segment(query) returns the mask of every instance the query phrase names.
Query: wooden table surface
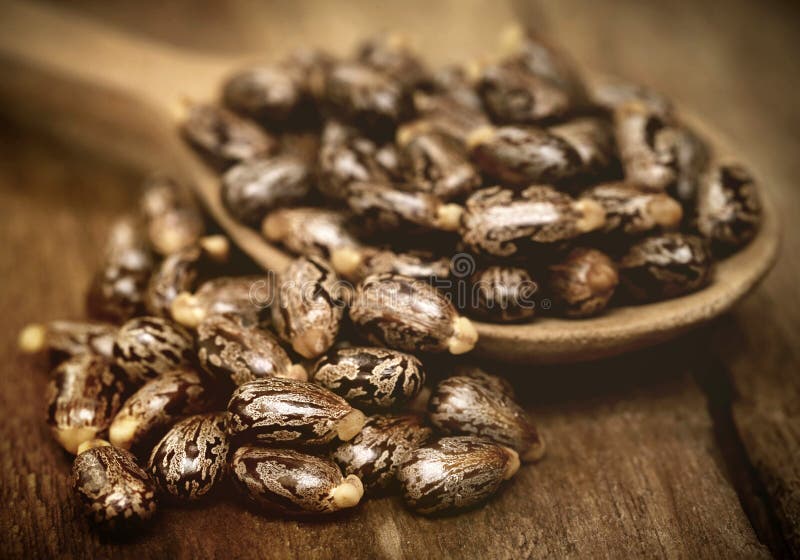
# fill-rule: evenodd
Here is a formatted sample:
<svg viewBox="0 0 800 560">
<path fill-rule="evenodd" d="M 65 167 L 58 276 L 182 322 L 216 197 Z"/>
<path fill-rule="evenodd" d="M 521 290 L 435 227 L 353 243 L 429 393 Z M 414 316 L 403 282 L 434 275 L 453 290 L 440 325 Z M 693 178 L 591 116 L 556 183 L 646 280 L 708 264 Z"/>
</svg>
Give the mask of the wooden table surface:
<svg viewBox="0 0 800 560">
<path fill-rule="evenodd" d="M 491 558 L 588 557 L 747 558 L 800 556 L 800 289 L 800 229 L 794 223 L 800 213 L 800 103 L 800 40 L 798 10 L 778 2 L 662 2 L 565 0 L 545 4 L 550 28 L 582 64 L 648 82 L 716 125 L 746 157 L 782 210 L 785 234 L 781 260 L 764 285 L 735 311 L 704 330 L 667 345 L 614 360 L 572 367 L 511 369 L 492 363 L 492 370 L 509 374 L 550 442 L 546 460 L 523 470 L 487 507 L 452 517 L 432 519 L 410 515 L 394 497 L 368 502 L 348 514 L 329 521 L 287 521 L 261 516 L 224 497 L 198 508 L 165 508 L 149 531 L 126 543 L 111 541 L 90 530 L 68 488 L 69 459 L 51 439 L 43 422 L 43 390 L 47 377 L 43 362 L 16 355 L 16 333 L 27 322 L 82 315 L 84 292 L 110 219 L 134 202 L 142 170 L 126 167 L 44 131 L 58 128 L 51 118 L 33 118 L 6 101 L 0 107 L 0 226 L 4 248 L 0 256 L 1 376 L 0 499 L 0 557 L 106 557 Z M 76 3 L 96 17 L 187 46 L 233 50 L 266 45 L 257 30 L 269 15 L 253 16 L 244 0 L 221 7 L 206 3 L 185 13 L 187 2 L 171 2 L 159 8 L 136 5 L 136 11 L 94 0 Z M 207 35 L 194 33 L 190 18 L 208 23 L 222 17 L 242 32 L 234 36 L 213 25 Z M 469 9 L 491 10 L 492 3 L 469 2 Z M 530 7 L 516 6 L 530 18 Z"/>
</svg>

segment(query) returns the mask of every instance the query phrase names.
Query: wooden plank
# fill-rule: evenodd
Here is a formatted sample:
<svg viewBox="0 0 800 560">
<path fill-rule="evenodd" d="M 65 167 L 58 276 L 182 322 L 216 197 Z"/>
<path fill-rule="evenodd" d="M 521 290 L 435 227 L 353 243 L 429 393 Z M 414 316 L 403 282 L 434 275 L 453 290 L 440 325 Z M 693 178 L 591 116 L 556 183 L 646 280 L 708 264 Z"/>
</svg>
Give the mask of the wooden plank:
<svg viewBox="0 0 800 560">
<path fill-rule="evenodd" d="M 149 530 L 126 544 L 102 538 L 92 531 L 72 498 L 67 479 L 71 460 L 52 442 L 42 421 L 43 393 L 46 377 L 41 364 L 16 355 L 13 347 L 17 330 L 29 321 L 81 315 L 82 294 L 110 217 L 132 203 L 135 178 L 129 174 L 118 175 L 108 165 L 6 126 L 0 138 L 0 209 L 0 234 L 7 245 L 0 258 L 0 271 L 6 280 L 0 304 L 3 359 L 0 369 L 0 407 L 13 412 L 0 427 L 2 481 L 0 499 L 13 506 L 0 509 L 0 556 L 204 557 L 401 558 L 473 557 L 478 558 L 565 557 L 768 557 L 768 551 L 758 540 L 740 504 L 716 445 L 704 394 L 688 372 L 698 353 L 689 341 L 615 361 L 569 368 L 548 368 L 515 372 L 518 389 L 537 416 L 550 443 L 549 456 L 539 465 L 525 468 L 487 507 L 447 518 L 431 519 L 410 515 L 394 497 L 370 502 L 351 513 L 329 521 L 289 521 L 264 517 L 239 506 L 227 492 L 212 504 L 193 508 L 165 508 Z"/>
</svg>

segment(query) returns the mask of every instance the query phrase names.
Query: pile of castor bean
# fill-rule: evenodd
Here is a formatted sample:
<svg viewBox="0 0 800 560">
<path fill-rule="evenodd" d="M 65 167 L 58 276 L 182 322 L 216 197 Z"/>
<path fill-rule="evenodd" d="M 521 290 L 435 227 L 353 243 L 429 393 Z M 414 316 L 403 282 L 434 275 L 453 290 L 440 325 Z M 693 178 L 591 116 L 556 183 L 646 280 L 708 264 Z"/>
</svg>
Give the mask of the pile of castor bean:
<svg viewBox="0 0 800 560">
<path fill-rule="evenodd" d="M 569 59 L 533 35 L 514 29 L 503 38 L 504 56 L 468 66 L 431 70 L 406 42 L 391 34 L 368 39 L 346 60 L 315 50 L 297 51 L 281 61 L 236 71 L 223 85 L 219 103 L 190 103 L 179 130 L 220 175 L 220 198 L 230 214 L 297 257 L 283 270 L 265 274 L 233 273 L 227 237 L 208 234 L 204 219 L 185 189 L 164 175 L 147 179 L 138 209 L 116 221 L 87 294 L 87 321 L 62 320 L 25 327 L 18 342 L 23 352 L 46 353 L 53 367 L 47 395 L 47 420 L 56 442 L 74 457 L 72 486 L 98 527 L 125 531 L 153 517 L 159 505 L 236 495 L 264 512 L 282 516 L 322 515 L 357 506 L 363 497 L 398 493 L 411 510 L 427 515 L 459 511 L 485 501 L 524 464 L 540 460 L 545 442 L 508 381 L 453 356 L 472 351 L 479 335 L 469 317 L 492 322 L 524 322 L 545 314 L 576 318 L 598 315 L 611 305 L 656 301 L 698 290 L 712 280 L 712 263 L 748 243 L 757 231 L 761 209 L 754 180 L 740 164 L 717 160 L 703 139 L 681 122 L 668 99 L 644 87 L 610 79 L 587 85 Z"/>
</svg>

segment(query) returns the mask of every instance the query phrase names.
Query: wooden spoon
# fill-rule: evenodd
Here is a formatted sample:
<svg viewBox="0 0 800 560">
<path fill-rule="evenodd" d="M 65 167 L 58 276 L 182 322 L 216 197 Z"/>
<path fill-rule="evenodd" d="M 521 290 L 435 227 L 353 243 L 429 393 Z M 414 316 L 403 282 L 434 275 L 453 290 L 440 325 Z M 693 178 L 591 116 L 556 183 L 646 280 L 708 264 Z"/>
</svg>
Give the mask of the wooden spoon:
<svg viewBox="0 0 800 560">
<path fill-rule="evenodd" d="M 4 4 L 0 25 L 0 63 L 5 67 L 4 80 L 0 81 L 0 95 L 10 97 L 43 120 L 67 131 L 82 141 L 97 144 L 136 164 L 158 165 L 193 187 L 209 212 L 236 244 L 264 268 L 278 272 L 284 269 L 291 257 L 263 240 L 257 232 L 234 221 L 223 208 L 218 195 L 219 179 L 177 135 L 173 111 L 180 99 L 213 100 L 224 75 L 242 64 L 242 60 L 200 56 L 135 38 L 55 8 L 12 2 Z M 765 191 L 761 192 L 765 214 L 759 234 L 746 248 L 718 264 L 713 284 L 699 292 L 663 302 L 614 309 L 599 317 L 581 320 L 545 318 L 521 325 L 498 325 L 475 322 L 480 338 L 476 353 L 496 360 L 523 363 L 564 363 L 607 357 L 669 340 L 726 312 L 757 285 L 775 262 L 780 239 L 777 213 Z M 712 142 L 718 154 L 727 152 L 726 143 L 699 119 L 688 119 L 690 124 Z"/>
</svg>

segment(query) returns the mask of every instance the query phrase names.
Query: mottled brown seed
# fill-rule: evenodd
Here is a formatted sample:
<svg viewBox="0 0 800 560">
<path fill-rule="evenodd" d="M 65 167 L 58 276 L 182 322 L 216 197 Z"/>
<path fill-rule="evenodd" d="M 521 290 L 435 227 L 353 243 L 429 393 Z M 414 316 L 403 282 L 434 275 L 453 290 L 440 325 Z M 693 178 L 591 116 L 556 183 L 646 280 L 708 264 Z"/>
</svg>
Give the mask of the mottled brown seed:
<svg viewBox="0 0 800 560">
<path fill-rule="evenodd" d="M 674 125 L 662 133 L 664 143 L 670 146 L 675 153 L 677 169 L 677 175 L 675 183 L 669 192 L 687 208 L 694 208 L 700 182 L 709 165 L 711 158 L 711 150 L 703 138 L 686 126 Z"/>
<path fill-rule="evenodd" d="M 422 251 L 414 251 L 399 253 L 389 250 L 383 250 L 372 247 L 348 247 L 334 250 L 331 255 L 331 264 L 340 276 L 354 282 L 358 282 L 370 275 L 382 273 L 391 273 L 422 280 L 446 280 L 451 276 L 450 259 L 443 257 L 437 257 L 430 253 Z"/>
<path fill-rule="evenodd" d="M 595 249 L 580 247 L 573 249 L 566 257 L 549 267 L 548 289 L 556 301 L 556 305 L 567 317 L 586 317 L 598 314 L 606 308 L 618 285 L 619 279 L 615 264 L 607 255 Z"/>
<path fill-rule="evenodd" d="M 755 236 L 761 221 L 761 205 L 756 181 L 744 167 L 738 164 L 723 164 L 715 166 L 701 181 L 697 202 L 697 226 L 702 235 L 710 240 L 715 251 L 724 254 L 746 244 Z"/>
<path fill-rule="evenodd" d="M 651 192 L 645 191 L 630 184 L 621 182 L 598 184 L 583 192 L 581 196 L 589 198 L 599 203 L 605 211 L 606 218 L 602 231 L 606 233 L 617 232 L 627 235 L 635 235 L 647 232 L 657 228 L 668 230 L 679 227 L 683 216 L 682 206 L 674 199 L 665 193 Z"/>
<path fill-rule="evenodd" d="M 452 104 L 481 113 L 483 109 L 482 101 L 479 95 L 475 92 L 472 81 L 469 76 L 467 68 L 454 64 L 449 64 L 441 67 L 434 71 L 432 78 L 431 90 L 436 94 L 442 95 L 450 100 Z"/>
<path fill-rule="evenodd" d="M 413 355 L 385 348 L 356 346 L 337 349 L 320 359 L 314 367 L 313 381 L 342 397 L 355 407 L 367 409 L 388 409 L 403 406 L 415 398 L 425 384 L 425 373 L 420 361 Z"/>
<path fill-rule="evenodd" d="M 197 331 L 197 354 L 200 365 L 214 380 L 225 385 L 240 385 L 245 382 L 264 377 L 285 377 L 305 381 L 307 377 L 305 369 L 300 364 L 292 364 L 291 360 L 276 338 L 269 332 L 255 326 L 246 326 L 236 319 L 223 315 L 212 315 L 199 324 Z"/>
<path fill-rule="evenodd" d="M 249 276 L 221 277 L 209 280 L 203 283 L 194 294 L 187 292 L 180 293 L 171 303 L 170 310 L 173 320 L 189 328 L 196 328 L 207 316 L 224 315 L 235 317 L 245 325 L 257 325 L 265 309 L 271 304 L 275 289 L 274 282 L 268 275 L 250 275 Z"/>
<path fill-rule="evenodd" d="M 164 175 L 154 175 L 145 182 L 140 203 L 141 211 L 146 223 L 147 233 L 150 245 L 155 252 L 164 256 L 180 251 L 198 242 L 204 231 L 205 227 L 202 216 L 196 206 L 174 180 Z"/>
<path fill-rule="evenodd" d="M 626 181 L 645 189 L 656 191 L 662 191 L 673 185 L 677 179 L 677 159 L 670 135 L 665 133 L 669 130 L 672 123 L 670 119 L 647 108 L 644 104 L 637 102 L 628 102 L 618 107 L 614 112 L 615 136 L 625 174 Z"/>
<path fill-rule="evenodd" d="M 361 432 L 352 440 L 341 444 L 333 453 L 333 458 L 346 475 L 357 475 L 368 493 L 389 488 L 394 482 L 397 468 L 407 460 L 411 452 L 425 443 L 432 435 L 432 430 L 424 425 L 417 415 L 381 415 L 368 418 Z"/>
<path fill-rule="evenodd" d="M 491 187 L 477 191 L 467 200 L 463 216 L 461 233 L 462 239 L 473 252 L 500 257 L 522 256 L 532 249 L 567 240 L 602 227 L 605 221 L 605 214 L 601 205 L 588 198 L 575 199 L 548 186 L 532 186 L 520 192 L 500 187 Z"/>
<path fill-rule="evenodd" d="M 427 514 L 450 512 L 465 509 L 485 501 L 497 491 L 503 481 L 512 477 L 519 468 L 519 459 L 515 451 L 484 438 L 473 436 L 443 437 L 425 446 L 412 451 L 405 463 L 400 466 L 397 473 L 405 503 L 412 509 L 420 513 Z"/>
<path fill-rule="evenodd" d="M 637 102 L 641 104 L 649 111 L 663 117 L 669 117 L 673 112 L 673 107 L 671 101 L 661 94 L 643 85 L 630 82 L 616 77 L 604 76 L 594 80 L 591 84 L 589 93 L 592 101 L 595 105 L 602 107 L 611 113 L 620 106 L 630 102 Z"/>
<path fill-rule="evenodd" d="M 240 117 L 226 109 L 209 104 L 190 104 L 186 111 L 185 117 L 181 124 L 181 131 L 185 139 L 206 157 L 213 165 L 223 168 L 235 163 L 269 156 L 277 147 L 277 141 L 264 130 L 251 121 Z"/>
<path fill-rule="evenodd" d="M 93 277 L 87 296 L 87 310 L 92 317 L 113 322 L 122 322 L 136 315 L 143 313 L 145 308 L 145 293 L 154 263 L 141 222 L 136 218 L 125 216 L 114 223 L 111 228 L 100 267 Z"/>
<path fill-rule="evenodd" d="M 57 320 L 42 324 L 29 324 L 20 333 L 18 339 L 18 348 L 25 353 L 34 353 L 47 352 L 52 363 L 57 363 L 71 357 L 82 354 L 96 354 L 108 359 L 112 357 L 113 346 L 118 327 L 107 323 L 61 320 Z"/>
<path fill-rule="evenodd" d="M 149 380 L 126 400 L 109 427 L 109 441 L 115 446 L 130 450 L 138 456 L 149 453 L 152 447 L 177 420 L 184 416 L 208 411 L 218 404 L 219 398 L 198 373 L 192 369 L 183 368 L 166 372 L 162 376 Z"/>
<path fill-rule="evenodd" d="M 232 167 L 222 177 L 221 197 L 225 206 L 234 218 L 247 225 L 258 226 L 267 213 L 276 207 L 300 203 L 309 195 L 311 188 L 311 170 L 300 158 L 290 155 L 280 155 L 274 157 L 243 162 Z"/>
<path fill-rule="evenodd" d="M 276 302 L 271 309 L 273 326 L 281 339 L 291 345 L 295 352 L 306 358 L 314 358 L 320 356 L 332 346 L 338 334 L 343 315 L 343 303 L 340 299 L 342 288 L 335 274 L 328 264 L 315 257 L 294 259 L 279 277 L 279 289 Z"/>
<path fill-rule="evenodd" d="M 108 361 L 103 357 L 91 354 L 79 354 L 61 363 L 54 371 L 46 392 L 47 412 L 47 422 L 55 439 L 70 453 L 75 454 L 81 444 L 105 432 L 115 415 L 122 405 L 129 389 L 123 378 L 117 376 L 110 370 Z"/>
<path fill-rule="evenodd" d="M 454 355 L 471 351 L 478 339 L 477 332 L 471 322 L 458 314 L 450 301 L 428 283 L 399 275 L 389 274 L 378 274 L 367 277 L 357 286 L 350 308 L 350 318 L 359 334 L 372 342 L 407 352 L 439 352 L 448 351 Z"/>
<path fill-rule="evenodd" d="M 457 90 L 447 90 L 435 93 L 416 92 L 413 97 L 414 108 L 417 116 L 424 120 L 432 129 L 445 135 L 457 141 L 464 150 L 468 147 L 468 141 L 473 131 L 490 126 L 489 118 L 484 114 L 479 97 L 476 104 L 471 96 L 475 95 L 473 90 L 461 89 Z"/>
<path fill-rule="evenodd" d="M 539 128 L 508 126 L 494 127 L 490 126 L 473 130 L 467 141 L 471 156 L 476 165 L 485 173 L 498 181 L 517 186 L 521 186 L 538 183 L 551 183 L 573 178 L 581 172 L 583 167 L 581 156 L 571 144 L 562 138 Z"/>
<path fill-rule="evenodd" d="M 645 238 L 632 246 L 619 262 L 620 277 L 627 290 L 638 301 L 650 301 L 670 298 L 695 291 L 707 284 L 711 277 L 712 269 L 711 256 L 703 240 L 695 236 L 678 233 L 672 233 Z"/>
<path fill-rule="evenodd" d="M 616 147 L 611 123 L 607 120 L 593 117 L 583 117 L 574 119 L 562 124 L 548 128 L 549 133 L 562 139 L 572 146 L 579 155 L 581 163 L 580 176 L 594 179 L 598 176 L 608 175 L 616 159 Z"/>
<path fill-rule="evenodd" d="M 337 438 L 343 441 L 351 439 L 360 431 L 365 419 L 364 414 L 349 405 L 344 399 L 320 386 L 291 379 L 268 377 L 244 383 L 236 389 L 228 405 L 230 415 L 228 429 L 230 434 L 240 440 L 291 447 L 323 445 Z"/>
<path fill-rule="evenodd" d="M 454 376 L 441 381 L 433 392 L 428 404 L 428 416 L 431 422 L 437 429 L 446 434 L 483 436 L 514 449 L 524 461 L 536 461 L 544 455 L 545 443 L 528 414 L 514 400 L 506 391 L 497 391 L 494 385 L 474 376 Z"/>
<path fill-rule="evenodd" d="M 396 33 L 381 33 L 360 43 L 357 49 L 357 59 L 361 62 L 396 81 L 403 89 L 408 90 L 421 86 L 430 80 L 430 74 L 424 63 L 412 47 L 408 39 L 400 34 Z"/>
<path fill-rule="evenodd" d="M 134 456 L 127 451 L 110 445 L 100 445 L 82 452 L 74 460 L 72 470 L 72 486 L 85 507 L 91 520 L 102 528 L 115 531 L 137 528 L 155 514 L 156 510 L 155 486 L 145 471 L 139 467 Z"/>
<path fill-rule="evenodd" d="M 463 376 L 468 377 L 484 385 L 490 391 L 503 394 L 507 396 L 512 400 L 516 398 L 514 389 L 510 382 L 505 378 L 487 372 L 481 368 L 471 364 L 463 364 L 458 364 L 453 368 L 451 377 L 456 376 Z"/>
<path fill-rule="evenodd" d="M 225 105 L 232 110 L 262 122 L 273 123 L 282 123 L 294 116 L 304 99 L 303 72 L 287 64 L 262 64 L 238 71 L 228 78 L 223 85 L 222 98 Z"/>
<path fill-rule="evenodd" d="M 287 449 L 273 449 L 257 447 L 241 447 L 234 453 L 231 463 L 231 471 L 235 484 L 248 500 L 268 512 L 293 516 L 327 514 L 357 505 L 363 495 L 363 487 L 358 477 L 351 475 L 343 477 L 338 467 L 330 460 Z"/>
<path fill-rule="evenodd" d="M 188 417 L 174 425 L 153 449 L 149 459 L 148 470 L 160 492 L 174 499 L 186 501 L 194 501 L 207 495 L 223 477 L 226 469 L 229 450 L 229 443 L 226 431 L 227 413 L 211 413 Z"/>
<path fill-rule="evenodd" d="M 358 246 L 359 242 L 349 229 L 347 221 L 348 217 L 346 213 L 336 209 L 309 207 L 285 208 L 272 211 L 265 218 L 262 224 L 262 233 L 268 241 L 281 244 L 293 253 L 302 256 L 329 258 L 334 251 L 341 248 Z"/>
<path fill-rule="evenodd" d="M 120 377 L 128 380 L 136 386 L 177 367 L 190 364 L 194 357 L 194 342 L 189 332 L 181 326 L 169 320 L 156 317 L 139 317 L 129 321 L 122 326 L 117 335 L 113 351 L 114 358 L 112 368 Z"/>
<path fill-rule="evenodd" d="M 506 266 L 491 266 L 477 271 L 469 279 L 470 292 L 467 306 L 470 314 L 488 322 L 507 323 L 528 319 L 534 316 L 536 312 L 537 302 L 535 298 L 539 291 L 539 285 L 525 268 Z"/>
</svg>

